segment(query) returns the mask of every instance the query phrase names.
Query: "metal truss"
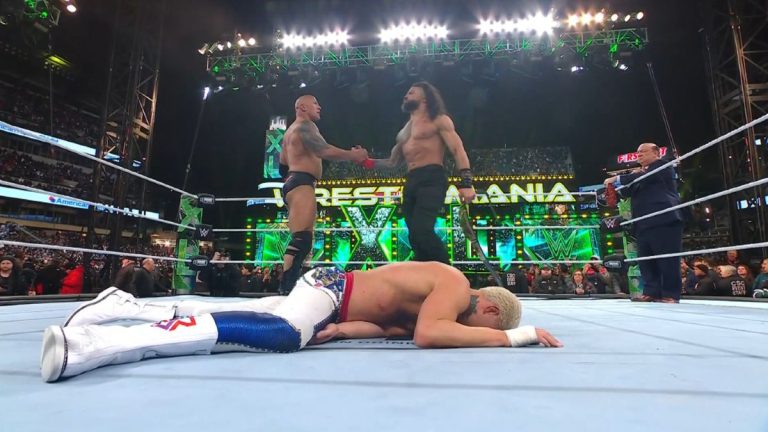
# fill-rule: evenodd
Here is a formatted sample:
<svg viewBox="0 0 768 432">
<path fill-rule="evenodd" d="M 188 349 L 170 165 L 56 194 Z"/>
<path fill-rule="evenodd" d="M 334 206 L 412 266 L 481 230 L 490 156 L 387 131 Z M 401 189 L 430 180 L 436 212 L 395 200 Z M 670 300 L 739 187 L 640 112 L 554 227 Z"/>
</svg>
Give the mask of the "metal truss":
<svg viewBox="0 0 768 432">
<path fill-rule="evenodd" d="M 238 74 L 257 76 L 269 71 L 277 73 L 299 66 L 310 66 L 318 68 L 336 68 L 366 66 L 380 68 L 403 63 L 414 57 L 437 62 L 458 62 L 468 58 L 489 58 L 506 57 L 524 53 L 544 56 L 564 50 L 583 55 L 594 49 L 605 48 L 608 53 L 643 49 L 648 42 L 648 34 L 645 28 L 573 33 L 564 33 L 554 38 L 540 38 L 526 37 L 500 40 L 478 39 L 406 44 L 402 45 L 389 44 L 355 47 L 296 50 L 287 51 L 283 50 L 264 53 L 243 53 L 236 50 L 220 55 L 210 55 L 207 59 L 207 70 L 215 75 L 229 77 Z"/>
<path fill-rule="evenodd" d="M 155 118 L 165 1 L 149 2 L 138 0 L 120 0 L 115 12 L 115 35 L 113 41 L 106 98 L 103 115 L 103 124 L 97 154 L 100 158 L 109 153 L 118 155 L 120 163 L 123 167 L 136 170 L 147 176 L 149 167 Z M 145 183 L 121 171 L 118 175 L 113 194 L 113 204 L 120 208 L 126 208 L 126 199 L 129 194 L 139 198 L 129 206 L 144 210 Z M 113 214 L 109 223 L 111 234 L 111 248 L 119 251 L 123 229 L 123 215 Z M 94 168 L 93 197 L 97 202 L 103 173 L 114 174 L 98 162 Z M 134 161 L 140 162 L 139 166 L 133 166 Z M 142 231 L 140 224 L 137 234 Z"/>
<path fill-rule="evenodd" d="M 768 113 L 768 2 L 756 0 L 708 0 L 705 5 L 706 33 L 706 47 L 711 83 L 711 101 L 717 132 L 722 135 Z M 768 124 L 762 123 L 744 134 L 723 142 L 720 153 L 725 187 L 730 188 L 748 183 L 763 178 L 766 174 Z M 764 187 L 760 187 L 729 195 L 729 208 L 733 243 L 745 243 L 768 240 L 768 222 L 765 199 L 768 189 Z M 748 208 L 739 210 L 739 203 L 745 202 Z M 755 145 L 760 139 L 763 146 Z"/>
</svg>

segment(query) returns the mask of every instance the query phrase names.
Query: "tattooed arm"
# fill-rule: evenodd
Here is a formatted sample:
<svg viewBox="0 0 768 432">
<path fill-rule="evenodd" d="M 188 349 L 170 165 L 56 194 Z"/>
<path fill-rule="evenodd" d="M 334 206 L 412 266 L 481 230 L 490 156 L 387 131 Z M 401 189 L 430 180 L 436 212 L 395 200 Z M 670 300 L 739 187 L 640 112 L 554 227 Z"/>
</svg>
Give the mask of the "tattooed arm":
<svg viewBox="0 0 768 432">
<path fill-rule="evenodd" d="M 316 125 L 310 121 L 302 121 L 297 128 L 297 132 L 305 148 L 322 159 L 329 160 L 345 160 L 359 163 L 367 158 L 367 151 L 361 148 L 357 148 L 350 150 L 344 150 L 327 143 L 320 133 Z"/>
<path fill-rule="evenodd" d="M 397 168 L 405 164 L 405 158 L 402 149 L 403 145 L 408 141 L 411 133 L 411 122 L 410 119 L 396 137 L 396 143 L 392 150 L 389 159 L 368 159 L 368 167 L 376 169 L 392 169 Z"/>
</svg>

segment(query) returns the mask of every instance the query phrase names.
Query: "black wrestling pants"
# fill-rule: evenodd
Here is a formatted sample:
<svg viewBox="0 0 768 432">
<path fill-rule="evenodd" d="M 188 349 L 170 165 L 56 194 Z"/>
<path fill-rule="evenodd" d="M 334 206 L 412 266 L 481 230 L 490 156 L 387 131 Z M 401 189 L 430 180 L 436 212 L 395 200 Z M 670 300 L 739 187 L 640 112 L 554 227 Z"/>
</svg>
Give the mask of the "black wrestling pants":
<svg viewBox="0 0 768 432">
<path fill-rule="evenodd" d="M 428 165 L 410 171 L 407 176 L 403 194 L 403 209 L 405 220 L 409 233 L 410 246 L 414 252 L 414 261 L 437 261 L 449 264 L 449 254 L 444 244 L 436 234 L 434 229 L 436 220 L 439 213 L 443 208 L 448 185 L 448 180 L 443 165 Z"/>
</svg>

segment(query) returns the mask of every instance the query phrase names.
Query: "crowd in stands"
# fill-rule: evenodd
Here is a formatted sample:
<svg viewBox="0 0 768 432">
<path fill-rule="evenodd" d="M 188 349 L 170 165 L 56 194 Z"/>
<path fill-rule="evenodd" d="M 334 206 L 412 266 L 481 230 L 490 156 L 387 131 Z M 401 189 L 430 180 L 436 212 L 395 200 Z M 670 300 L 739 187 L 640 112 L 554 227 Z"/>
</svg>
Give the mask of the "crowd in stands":
<svg viewBox="0 0 768 432">
<path fill-rule="evenodd" d="M 751 262 L 747 260 L 735 249 L 727 252 L 724 258 L 716 259 L 709 257 L 696 257 L 689 261 L 681 260 L 681 276 L 683 284 L 683 294 L 692 295 L 716 296 L 751 297 L 768 297 L 768 258 L 762 259 L 759 264 L 759 268 Z"/>
<path fill-rule="evenodd" d="M 574 175 L 574 168 L 570 149 L 566 147 L 536 147 L 532 148 L 482 149 L 474 149 L 468 154 L 473 172 L 477 176 L 535 176 L 558 175 Z M 381 170 L 367 170 L 360 166 L 346 162 L 324 161 L 324 179 L 379 178 L 404 177 L 405 168 Z M 454 172 L 452 159 L 448 158 L 446 162 L 446 169 L 450 172 Z M 390 154 L 378 155 L 371 153 L 371 158 L 388 158 Z"/>
<path fill-rule="evenodd" d="M 4 245 L 0 245 L 0 256 L 11 265 L 8 274 L 0 274 L 0 295 L 80 294 L 87 289 L 92 292 L 97 292 L 113 284 L 115 278 L 109 274 L 109 258 L 103 254 L 91 254 L 89 262 L 84 263 L 82 252 Z M 26 228 L 20 229 L 13 224 L 0 224 L 0 239 L 23 242 L 78 247 L 100 250 L 108 250 L 108 240 L 100 235 L 89 245 L 86 240 L 86 236 L 82 233 Z M 155 291 L 166 292 L 170 289 L 172 264 L 168 261 L 160 261 L 154 266 L 152 276 L 156 282 Z M 121 248 L 123 252 L 157 256 L 174 256 L 173 248 L 157 245 L 145 246 L 128 245 Z M 131 257 L 137 268 L 142 264 Z M 88 274 L 90 279 L 85 281 Z"/>
<path fill-rule="evenodd" d="M 694 296 L 719 296 L 768 298 L 768 257 L 761 261 L 747 260 L 734 250 L 720 255 L 699 256 L 681 260 L 681 276 L 683 284 L 683 295 Z M 505 287 L 517 293 L 586 295 L 597 294 L 629 294 L 629 281 L 626 275 L 609 272 L 601 263 L 582 265 L 549 264 L 524 266 L 501 273 L 502 281 Z M 492 276 L 484 274 L 469 275 L 474 286 L 495 285 Z"/>
<path fill-rule="evenodd" d="M 528 148 L 484 149 L 474 149 L 469 153 L 471 166 L 476 175 L 542 176 L 551 175 L 571 175 L 575 173 L 570 147 L 530 147 Z"/>
<path fill-rule="evenodd" d="M 246 264 L 238 266 L 234 264 L 215 264 L 197 273 L 195 291 L 209 292 L 213 296 L 236 296 L 240 293 L 277 293 L 283 276 L 283 268 L 281 264 L 260 266 L 252 264 Z M 217 251 L 211 256 L 213 260 L 223 259 L 228 260 L 232 257 L 227 253 Z"/>
<path fill-rule="evenodd" d="M 79 167 L 61 162 L 56 163 L 43 161 L 18 151 L 6 149 L 0 149 L 0 174 L 5 180 L 59 194 L 71 196 L 76 198 L 91 199 L 92 174 Z M 110 196 L 117 175 L 112 174 L 102 174 L 102 194 Z"/>
<path fill-rule="evenodd" d="M 53 133 L 51 134 L 50 108 L 49 97 L 33 90 L 0 82 L 0 119 L 14 125 L 78 143 L 84 145 L 95 147 L 99 133 L 100 117 L 94 114 L 59 101 L 54 100 L 53 119 Z"/>
</svg>

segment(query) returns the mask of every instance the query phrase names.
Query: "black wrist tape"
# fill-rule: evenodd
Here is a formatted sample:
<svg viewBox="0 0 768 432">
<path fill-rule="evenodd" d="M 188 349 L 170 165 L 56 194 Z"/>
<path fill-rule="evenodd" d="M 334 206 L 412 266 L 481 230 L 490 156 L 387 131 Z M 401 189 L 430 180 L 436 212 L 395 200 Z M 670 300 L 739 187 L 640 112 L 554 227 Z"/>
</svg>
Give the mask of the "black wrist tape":
<svg viewBox="0 0 768 432">
<path fill-rule="evenodd" d="M 471 169 L 460 169 L 459 172 L 460 180 L 459 184 L 459 188 L 472 188 L 473 184 L 473 177 Z"/>
</svg>

